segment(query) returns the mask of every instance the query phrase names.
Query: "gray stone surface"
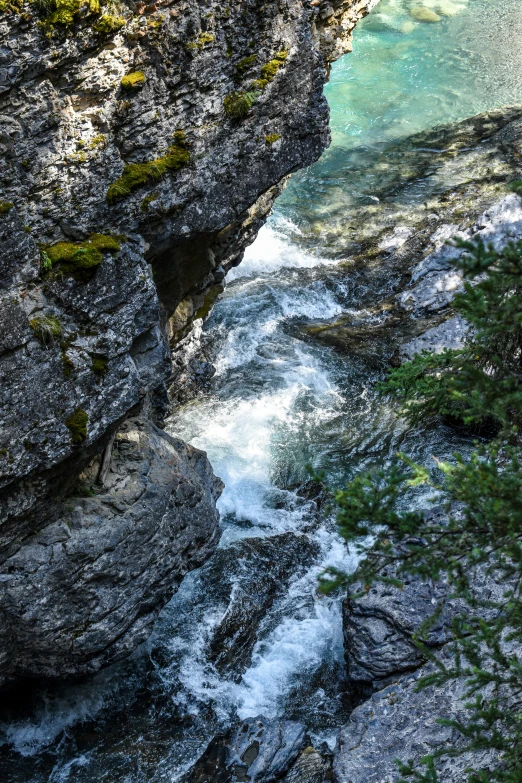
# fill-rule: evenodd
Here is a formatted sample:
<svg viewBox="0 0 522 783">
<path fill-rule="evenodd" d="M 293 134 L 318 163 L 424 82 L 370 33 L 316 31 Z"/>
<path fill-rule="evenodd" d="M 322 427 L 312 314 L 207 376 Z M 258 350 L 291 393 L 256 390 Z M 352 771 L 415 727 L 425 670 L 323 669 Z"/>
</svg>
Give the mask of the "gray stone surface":
<svg viewBox="0 0 522 783">
<path fill-rule="evenodd" d="M 0 684 L 7 684 L 18 676 L 74 676 L 88 674 L 128 654 L 148 636 L 158 612 L 175 591 L 185 573 L 203 563 L 214 550 L 219 538 L 218 514 L 214 504 L 222 489 L 204 453 L 167 435 L 143 419 L 129 419 L 117 433 L 104 486 L 96 485 L 99 459 L 86 468 L 76 494 L 70 497 L 56 520 L 22 540 L 0 568 Z"/>
<path fill-rule="evenodd" d="M 396 758 L 404 764 L 410 760 L 417 762 L 427 754 L 443 748 L 451 749 L 463 745 L 463 738 L 455 729 L 442 726 L 436 722 L 438 717 L 458 720 L 467 717 L 462 698 L 464 694 L 462 683 L 449 683 L 442 687 L 432 687 L 418 692 L 415 687 L 418 678 L 432 670 L 427 667 L 414 674 L 404 678 L 374 694 L 369 700 L 355 709 L 348 722 L 340 732 L 334 760 L 334 778 L 337 783 L 396 783 L 401 777 L 395 762 Z M 463 783 L 466 779 L 465 769 L 469 767 L 487 769 L 496 763 L 496 755 L 481 752 L 437 761 L 440 783 Z"/>
<path fill-rule="evenodd" d="M 399 357 L 403 360 L 412 359 L 414 355 L 426 350 L 432 353 L 440 353 L 446 349 L 458 350 L 462 348 L 469 331 L 469 325 L 467 321 L 459 315 L 447 319 L 440 324 L 431 328 L 412 340 L 402 344 L 399 350 Z"/>
<path fill-rule="evenodd" d="M 423 621 L 429 618 L 435 610 L 438 602 L 446 599 L 447 587 L 442 583 L 431 584 L 412 577 L 402 590 L 388 585 L 374 585 L 364 597 L 355 601 L 345 600 L 343 607 L 343 624 L 348 675 L 351 681 L 357 683 L 371 683 L 378 686 L 380 681 L 404 671 L 413 670 L 423 664 L 424 659 L 412 640 L 412 635 Z M 449 639 L 448 622 L 451 616 L 451 607 L 445 607 L 445 612 L 430 632 L 427 643 L 432 646 L 439 646 Z"/>
</svg>

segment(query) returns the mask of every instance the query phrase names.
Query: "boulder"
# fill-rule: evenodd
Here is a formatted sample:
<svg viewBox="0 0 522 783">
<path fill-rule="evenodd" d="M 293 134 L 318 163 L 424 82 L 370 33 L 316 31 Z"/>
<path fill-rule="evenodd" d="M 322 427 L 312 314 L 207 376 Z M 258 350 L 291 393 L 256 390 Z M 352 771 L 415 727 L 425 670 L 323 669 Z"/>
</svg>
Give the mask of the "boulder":
<svg viewBox="0 0 522 783">
<path fill-rule="evenodd" d="M 201 565 L 213 552 L 219 539 L 219 517 L 215 504 L 223 486 L 215 476 L 204 453 L 162 432 L 145 419 L 136 418 L 128 420 L 117 433 L 110 456 L 103 465 L 103 484 L 98 483 L 102 466 L 97 458 L 85 470 L 80 483 L 66 501 L 57 519 L 24 539 L 0 568 L 0 685 L 5 685 L 20 677 L 65 678 L 88 674 L 125 656 L 146 639 L 162 606 L 170 599 L 186 572 Z"/>
</svg>

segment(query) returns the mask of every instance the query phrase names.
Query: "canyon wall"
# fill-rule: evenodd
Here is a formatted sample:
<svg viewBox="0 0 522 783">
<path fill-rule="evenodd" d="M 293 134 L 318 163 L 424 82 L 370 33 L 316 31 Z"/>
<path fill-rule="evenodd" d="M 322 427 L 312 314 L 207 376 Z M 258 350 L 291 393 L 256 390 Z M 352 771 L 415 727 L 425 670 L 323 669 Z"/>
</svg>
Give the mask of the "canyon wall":
<svg viewBox="0 0 522 783">
<path fill-rule="evenodd" d="M 0 686 L 23 676 L 62 677 L 88 673 L 129 653 L 150 632 L 154 619 L 186 571 L 204 561 L 218 542 L 218 516 L 214 505 L 221 487 L 203 454 L 167 437 L 158 429 L 169 406 L 168 386 L 174 399 L 187 376 L 186 349 L 192 327 L 201 323 L 221 289 L 227 268 L 240 262 L 245 246 L 252 241 L 289 173 L 316 160 L 329 142 L 328 107 L 322 92 L 331 61 L 350 49 L 352 28 L 377 0 L 247 0 L 219 3 L 212 0 L 176 0 L 103 6 L 96 0 L 54 0 L 46 4 L 0 2 L 0 306 L 3 328 L 0 340 L 0 628 Z"/>
</svg>

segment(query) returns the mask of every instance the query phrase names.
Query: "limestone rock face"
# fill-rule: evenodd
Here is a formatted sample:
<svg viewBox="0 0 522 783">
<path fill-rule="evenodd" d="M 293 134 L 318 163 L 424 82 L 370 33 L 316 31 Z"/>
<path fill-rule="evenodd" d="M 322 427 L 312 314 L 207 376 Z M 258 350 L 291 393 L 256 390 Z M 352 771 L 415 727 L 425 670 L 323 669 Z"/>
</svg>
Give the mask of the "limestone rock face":
<svg viewBox="0 0 522 783">
<path fill-rule="evenodd" d="M 96 481 L 100 461 L 94 460 L 84 473 L 76 495 L 69 498 L 57 520 L 24 539 L 4 563 L 0 580 L 0 684 L 6 684 L 21 674 L 34 676 L 85 675 L 130 653 L 149 633 L 159 610 L 172 595 L 187 571 L 202 564 L 212 553 L 219 539 L 218 515 L 215 505 L 223 484 L 215 477 L 204 453 L 172 438 L 143 419 L 128 419 L 117 433 L 102 487 Z"/>
<path fill-rule="evenodd" d="M 328 107 L 322 92 L 331 61 L 350 49 L 352 28 L 377 0 L 241 0 L 161 0 L 154 4 L 122 2 L 117 12 L 95 2 L 34 3 L 15 0 L 0 12 L 0 309 L 3 327 L 0 343 L 0 573 L 8 631 L 0 643 L 5 679 L 26 675 L 60 676 L 91 671 L 127 653 L 147 634 L 158 606 L 166 601 L 185 571 L 208 556 L 215 542 L 214 480 L 203 456 L 198 460 L 204 516 L 200 520 L 193 508 L 194 477 L 181 469 L 182 501 L 170 523 L 160 500 L 117 511 L 122 526 L 139 506 L 143 531 L 102 557 L 108 515 L 100 510 L 101 497 L 76 501 L 74 531 L 68 538 L 65 508 L 83 470 L 100 457 L 122 423 L 136 414 L 161 424 L 168 408 L 167 386 L 173 400 L 184 397 L 180 387 L 208 369 L 197 355 L 197 332 L 221 290 L 227 268 L 240 262 L 245 246 L 253 240 L 290 172 L 315 161 L 329 142 Z M 150 461 L 162 472 L 187 455 L 145 424 Z M 83 589 L 83 567 L 101 569 L 91 584 L 104 582 L 103 595 Z M 100 561 L 70 554 L 85 539 Z M 183 535 L 185 555 L 178 552 L 178 539 L 169 532 L 186 518 Z M 158 497 L 169 498 L 169 481 L 165 473 Z M 59 606 L 73 606 L 60 627 Z M 139 570 L 141 584 L 121 576 Z M 94 608 L 97 600 L 107 610 L 103 621 Z M 101 563 L 113 576 L 102 577 Z"/>
</svg>

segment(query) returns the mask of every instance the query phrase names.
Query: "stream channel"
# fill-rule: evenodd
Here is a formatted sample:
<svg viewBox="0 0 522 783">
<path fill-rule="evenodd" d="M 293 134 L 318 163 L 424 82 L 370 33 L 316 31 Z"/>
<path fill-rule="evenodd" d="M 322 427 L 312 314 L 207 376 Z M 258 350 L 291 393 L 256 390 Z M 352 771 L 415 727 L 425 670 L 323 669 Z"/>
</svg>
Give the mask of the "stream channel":
<svg viewBox="0 0 522 783">
<path fill-rule="evenodd" d="M 392 327 L 378 345 L 363 336 L 358 350 L 342 352 L 313 338 L 309 325 L 349 314 L 364 324 L 378 317 L 371 307 L 399 287 L 401 275 L 395 268 L 350 266 L 350 247 L 345 229 L 355 208 L 378 203 L 383 178 L 400 177 L 400 154 L 412 134 L 522 99 L 522 4 L 517 0 L 439 0 L 446 14 L 435 24 L 416 23 L 410 14 L 410 0 L 384 0 L 354 33 L 354 52 L 335 63 L 326 92 L 331 109 L 332 144 L 316 165 L 294 175 L 241 265 L 229 273 L 226 289 L 204 327 L 204 351 L 217 370 L 206 391 L 173 412 L 166 430 L 205 450 L 226 487 L 219 502 L 224 536 L 213 559 L 187 577 L 160 617 L 152 637 L 130 658 L 81 684 L 36 690 L 30 706 L 12 713 L 0 726 L 0 780 L 12 783 L 161 783 L 178 781 L 215 735 L 237 720 L 259 715 L 297 719 L 306 724 L 314 743 L 335 744 L 336 731 L 349 715 L 344 671 L 340 596 L 318 597 L 317 577 L 327 564 L 352 569 L 356 562 L 336 533 L 334 521 L 317 508 L 306 465 L 325 472 L 331 485 L 338 485 L 361 469 L 389 463 L 399 449 L 427 462 L 434 453 L 442 460 L 470 446 L 464 435 L 440 424 L 410 432 L 389 405 L 373 393 L 374 382 L 386 372 L 394 338 Z M 420 177 L 410 189 L 397 191 L 404 204 L 422 201 L 427 185 Z M 380 165 L 390 149 L 389 164 Z"/>
</svg>

